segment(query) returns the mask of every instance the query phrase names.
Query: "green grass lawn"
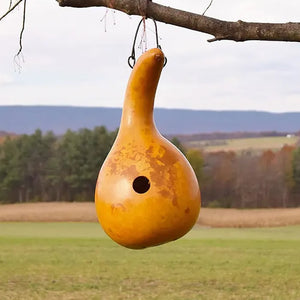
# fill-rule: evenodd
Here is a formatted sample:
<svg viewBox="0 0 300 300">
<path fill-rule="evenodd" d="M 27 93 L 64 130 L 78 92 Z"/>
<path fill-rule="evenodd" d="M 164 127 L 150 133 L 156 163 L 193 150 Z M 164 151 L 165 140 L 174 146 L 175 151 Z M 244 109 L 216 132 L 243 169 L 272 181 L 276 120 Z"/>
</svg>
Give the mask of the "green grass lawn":
<svg viewBox="0 0 300 300">
<path fill-rule="evenodd" d="M 144 250 L 130 250 L 117 245 L 105 236 L 98 224 L 90 223 L 0 223 L 0 299 L 114 299 L 214 299 L 289 299 L 300 300 L 300 226 L 276 228 L 250 229 L 211 229 L 195 228 L 185 237 L 177 241 L 161 246 Z"/>
</svg>

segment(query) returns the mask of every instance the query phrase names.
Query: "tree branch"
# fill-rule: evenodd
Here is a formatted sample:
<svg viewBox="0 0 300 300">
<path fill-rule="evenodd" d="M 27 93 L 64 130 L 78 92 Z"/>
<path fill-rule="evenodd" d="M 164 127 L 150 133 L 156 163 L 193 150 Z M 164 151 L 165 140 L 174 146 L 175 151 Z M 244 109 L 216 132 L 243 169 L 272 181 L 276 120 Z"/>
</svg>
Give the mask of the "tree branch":
<svg viewBox="0 0 300 300">
<path fill-rule="evenodd" d="M 11 6 L 12 4 L 12 2 L 10 2 L 10 5 L 8 10 L 5 14 L 0 17 L 0 21 L 3 19 L 15 9 L 23 0 L 19 0 L 15 5 Z"/>
<path fill-rule="evenodd" d="M 19 56 L 22 51 L 23 47 L 22 41 L 23 35 L 25 28 L 26 12 L 26 1 L 28 0 L 24 0 L 23 14 L 22 25 L 22 26 L 19 38 L 19 49 L 16 55 L 15 56 L 15 57 Z"/>
<path fill-rule="evenodd" d="M 148 0 L 56 0 L 60 6 L 77 7 L 77 8 L 102 6 L 121 11 L 129 15 L 140 15 L 149 17 L 161 22 L 209 34 L 215 36 L 209 42 L 220 40 L 232 40 L 238 42 L 250 40 L 281 41 L 300 42 L 300 23 L 256 23 L 239 21 L 235 22 L 230 22 L 212 18 L 206 16 L 180 10 L 158 4 Z M 139 8 L 146 7 L 146 11 Z"/>
</svg>

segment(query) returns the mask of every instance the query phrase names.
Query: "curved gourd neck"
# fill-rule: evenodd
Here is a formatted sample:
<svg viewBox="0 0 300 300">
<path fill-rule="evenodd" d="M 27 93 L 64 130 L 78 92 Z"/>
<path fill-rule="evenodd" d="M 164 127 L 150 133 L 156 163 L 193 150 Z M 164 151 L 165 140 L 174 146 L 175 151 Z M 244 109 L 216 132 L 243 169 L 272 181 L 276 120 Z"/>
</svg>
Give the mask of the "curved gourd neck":
<svg viewBox="0 0 300 300">
<path fill-rule="evenodd" d="M 139 59 L 133 69 L 127 86 L 120 127 L 120 132 L 126 130 L 144 130 L 147 128 L 151 129 L 155 128 L 153 121 L 153 112 L 155 95 L 158 83 L 164 62 L 164 54 L 160 49 L 157 48 L 146 51 Z"/>
</svg>

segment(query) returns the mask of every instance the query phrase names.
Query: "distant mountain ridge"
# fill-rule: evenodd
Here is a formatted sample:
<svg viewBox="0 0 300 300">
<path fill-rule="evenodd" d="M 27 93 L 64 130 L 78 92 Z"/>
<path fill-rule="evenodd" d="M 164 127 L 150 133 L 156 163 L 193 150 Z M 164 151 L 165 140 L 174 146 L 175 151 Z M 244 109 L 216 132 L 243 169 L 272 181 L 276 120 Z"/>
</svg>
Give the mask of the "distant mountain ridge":
<svg viewBox="0 0 300 300">
<path fill-rule="evenodd" d="M 288 113 L 273 113 L 257 111 L 218 111 L 156 108 L 154 113 L 156 125 L 162 134 L 174 135 L 179 134 L 195 134 L 199 133 L 248 131 L 253 132 L 266 131 L 295 132 L 300 130 L 300 112 Z M 0 131 L 13 132 L 19 134 L 27 133 L 28 134 L 32 133 L 38 128 L 44 131 L 52 131 L 56 134 L 61 134 L 65 133 L 67 129 L 78 130 L 81 128 L 93 128 L 96 126 L 106 126 L 109 130 L 113 130 L 119 127 L 122 110 L 118 108 L 94 107 L 52 106 L 0 106 Z"/>
</svg>

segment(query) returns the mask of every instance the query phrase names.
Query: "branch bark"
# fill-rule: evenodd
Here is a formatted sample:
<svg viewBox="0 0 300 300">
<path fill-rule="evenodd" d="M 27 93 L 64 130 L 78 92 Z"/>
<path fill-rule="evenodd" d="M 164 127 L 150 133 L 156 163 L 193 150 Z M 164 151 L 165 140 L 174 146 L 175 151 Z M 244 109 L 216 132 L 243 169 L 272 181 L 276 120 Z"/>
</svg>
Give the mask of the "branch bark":
<svg viewBox="0 0 300 300">
<path fill-rule="evenodd" d="M 221 40 L 230 40 L 240 42 L 250 40 L 281 41 L 300 42 L 300 23 L 262 23 L 244 22 L 240 20 L 236 22 L 225 21 L 209 17 L 164 6 L 148 0 L 56 0 L 60 6 L 77 7 L 77 8 L 90 7 L 97 7 L 102 6 L 121 11 L 129 15 L 139 15 L 149 17 L 161 22 L 209 34 L 215 37 L 207 41 L 211 42 Z"/>
</svg>

